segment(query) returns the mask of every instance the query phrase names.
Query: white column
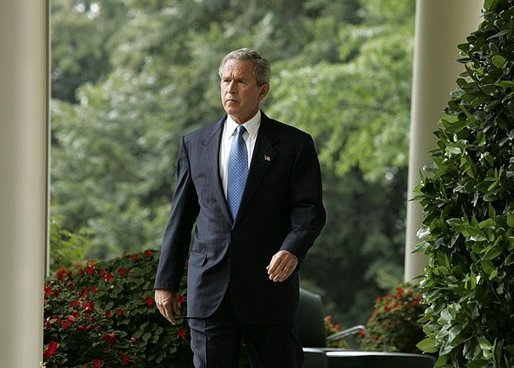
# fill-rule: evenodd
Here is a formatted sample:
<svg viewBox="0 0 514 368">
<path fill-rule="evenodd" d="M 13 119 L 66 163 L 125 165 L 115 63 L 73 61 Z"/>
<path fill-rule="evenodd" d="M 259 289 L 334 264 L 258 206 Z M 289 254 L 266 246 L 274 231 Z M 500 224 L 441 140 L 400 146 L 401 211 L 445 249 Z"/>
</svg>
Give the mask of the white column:
<svg viewBox="0 0 514 368">
<path fill-rule="evenodd" d="M 451 91 L 455 89 L 457 76 L 463 70 L 463 66 L 455 61 L 460 57 L 457 45 L 465 42 L 467 36 L 477 28 L 481 20 L 481 12 L 482 0 L 417 0 L 416 5 L 415 39 L 411 117 L 408 189 L 408 196 L 410 200 L 414 195 L 413 190 L 420 183 L 419 170 L 430 161 L 429 151 L 435 148 L 436 139 L 433 133 L 437 128 L 436 124 L 449 100 Z M 404 280 L 409 281 L 423 273 L 425 258 L 423 254 L 412 254 L 415 245 L 419 243 L 416 233 L 422 223 L 423 214 L 420 204 L 414 201 L 409 201 L 407 205 L 407 219 Z"/>
<path fill-rule="evenodd" d="M 42 326 L 43 314 L 43 287 L 45 268 L 47 225 L 48 102 L 48 0 L 0 0 L 0 366 L 7 368 L 37 368 L 42 358 L 43 332 Z"/>
</svg>

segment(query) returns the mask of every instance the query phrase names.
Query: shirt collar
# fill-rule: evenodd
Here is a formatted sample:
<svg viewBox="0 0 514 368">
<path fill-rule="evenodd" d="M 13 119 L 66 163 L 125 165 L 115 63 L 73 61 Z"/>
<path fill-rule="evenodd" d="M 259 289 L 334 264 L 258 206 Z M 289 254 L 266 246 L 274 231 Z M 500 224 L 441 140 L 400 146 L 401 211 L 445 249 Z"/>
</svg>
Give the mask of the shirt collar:
<svg viewBox="0 0 514 368">
<path fill-rule="evenodd" d="M 243 124 L 242 124 L 245 128 L 249 134 L 252 139 L 255 139 L 259 129 L 261 121 L 261 112 L 259 109 L 258 112 L 249 120 Z M 241 124 L 236 123 L 228 114 L 226 123 L 229 136 L 232 136 L 237 128 Z"/>
</svg>

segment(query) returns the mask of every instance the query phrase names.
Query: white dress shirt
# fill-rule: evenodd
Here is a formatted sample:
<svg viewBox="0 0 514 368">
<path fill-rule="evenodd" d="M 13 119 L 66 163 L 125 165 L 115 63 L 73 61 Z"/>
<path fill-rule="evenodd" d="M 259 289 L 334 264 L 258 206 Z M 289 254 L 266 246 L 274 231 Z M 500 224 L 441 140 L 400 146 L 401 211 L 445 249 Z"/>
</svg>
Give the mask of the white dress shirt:
<svg viewBox="0 0 514 368">
<path fill-rule="evenodd" d="M 225 196 L 227 195 L 228 172 L 227 173 L 228 165 L 228 160 L 230 153 L 232 143 L 235 136 L 236 129 L 240 126 L 228 115 L 224 126 L 220 144 L 219 157 L 220 176 Z M 245 127 L 246 131 L 243 135 L 248 152 L 248 165 L 250 166 L 257 136 L 261 121 L 261 114 L 260 109 L 255 116 L 242 125 Z"/>
</svg>

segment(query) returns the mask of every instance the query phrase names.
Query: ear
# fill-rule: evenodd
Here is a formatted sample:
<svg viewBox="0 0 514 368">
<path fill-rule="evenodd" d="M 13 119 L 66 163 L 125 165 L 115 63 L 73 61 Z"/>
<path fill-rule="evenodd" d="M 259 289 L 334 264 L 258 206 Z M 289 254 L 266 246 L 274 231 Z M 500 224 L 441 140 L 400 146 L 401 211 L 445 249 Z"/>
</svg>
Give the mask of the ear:
<svg viewBox="0 0 514 368">
<path fill-rule="evenodd" d="M 259 95 L 259 101 L 261 101 L 265 98 L 269 91 L 269 85 L 270 84 L 266 83 L 259 87 L 260 88 Z"/>
</svg>

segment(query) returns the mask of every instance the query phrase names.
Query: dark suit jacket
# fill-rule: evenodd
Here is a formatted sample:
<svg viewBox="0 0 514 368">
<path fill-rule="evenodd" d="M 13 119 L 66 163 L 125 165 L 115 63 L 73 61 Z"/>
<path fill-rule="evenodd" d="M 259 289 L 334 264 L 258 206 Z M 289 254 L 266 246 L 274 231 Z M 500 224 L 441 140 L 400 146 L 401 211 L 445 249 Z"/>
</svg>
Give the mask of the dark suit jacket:
<svg viewBox="0 0 514 368">
<path fill-rule="evenodd" d="M 237 218 L 233 220 L 228 209 L 219 174 L 219 149 L 223 127 L 226 117 L 212 125 L 183 137 L 180 145 L 177 172 L 177 181 L 170 218 L 165 231 L 154 288 L 177 291 L 188 258 L 187 291 L 187 316 L 195 318 L 205 318 L 213 314 L 219 305 L 229 285 L 234 310 L 241 322 L 260 324 L 291 323 L 294 319 L 298 300 L 298 269 L 284 282 L 275 283 L 268 279 L 266 267 L 275 253 L 282 249 L 290 251 L 302 261 L 325 223 L 325 212 L 322 202 L 322 191 L 319 164 L 312 139 L 309 135 L 297 129 L 273 120 L 262 114 L 261 124 L 256 141 L 245 190 Z M 194 225 L 194 239 L 190 250 L 191 231 Z"/>
</svg>

